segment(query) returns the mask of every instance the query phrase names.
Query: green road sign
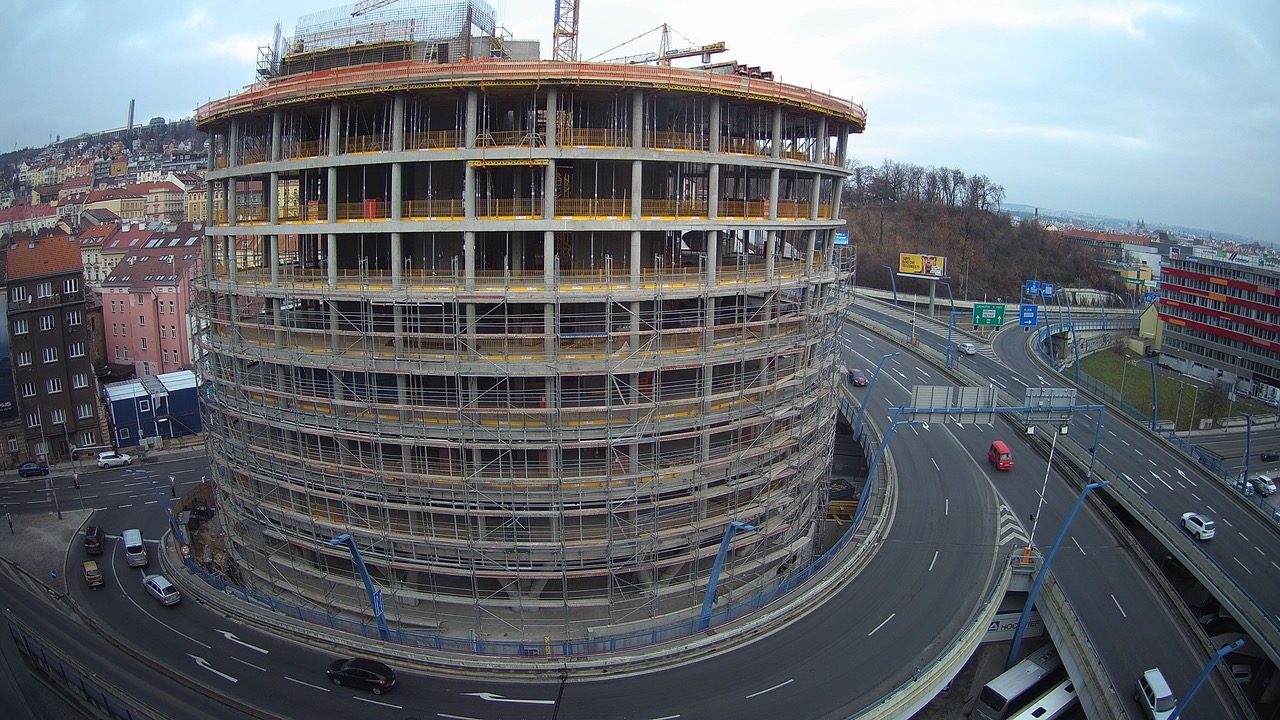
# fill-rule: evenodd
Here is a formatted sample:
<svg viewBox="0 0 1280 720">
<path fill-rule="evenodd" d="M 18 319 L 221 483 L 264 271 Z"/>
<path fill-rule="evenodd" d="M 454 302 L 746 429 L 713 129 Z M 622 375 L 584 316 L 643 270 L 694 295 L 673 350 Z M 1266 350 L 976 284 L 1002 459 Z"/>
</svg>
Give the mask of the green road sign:
<svg viewBox="0 0 1280 720">
<path fill-rule="evenodd" d="M 1005 306 L 1001 304 L 975 303 L 973 309 L 973 318 L 972 323 L 975 328 L 982 326 L 994 326 L 998 327 L 1004 325 Z"/>
</svg>

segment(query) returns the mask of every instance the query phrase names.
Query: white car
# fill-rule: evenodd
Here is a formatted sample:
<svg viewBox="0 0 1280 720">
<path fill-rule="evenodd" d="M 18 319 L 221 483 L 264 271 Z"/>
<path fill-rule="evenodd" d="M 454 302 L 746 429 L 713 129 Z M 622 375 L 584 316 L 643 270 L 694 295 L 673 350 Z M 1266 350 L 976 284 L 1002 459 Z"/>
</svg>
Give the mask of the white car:
<svg viewBox="0 0 1280 720">
<path fill-rule="evenodd" d="M 131 464 L 133 459 L 130 455 L 113 451 L 98 453 L 97 460 L 97 466 L 100 468 L 127 466 Z"/>
<path fill-rule="evenodd" d="M 1186 512 L 1181 517 L 1181 524 L 1188 532 L 1201 541 L 1208 540 L 1214 537 L 1215 533 L 1215 525 L 1213 520 L 1203 514 L 1194 512 Z"/>
<path fill-rule="evenodd" d="M 970 342 L 965 342 L 963 343 L 959 343 L 957 347 L 960 353 L 966 355 L 976 355 L 978 351 L 976 345 Z"/>
<path fill-rule="evenodd" d="M 1256 492 L 1263 497 L 1269 496 L 1277 492 L 1277 486 L 1275 482 L 1270 476 L 1264 475 L 1257 475 L 1251 482 Z"/>
</svg>

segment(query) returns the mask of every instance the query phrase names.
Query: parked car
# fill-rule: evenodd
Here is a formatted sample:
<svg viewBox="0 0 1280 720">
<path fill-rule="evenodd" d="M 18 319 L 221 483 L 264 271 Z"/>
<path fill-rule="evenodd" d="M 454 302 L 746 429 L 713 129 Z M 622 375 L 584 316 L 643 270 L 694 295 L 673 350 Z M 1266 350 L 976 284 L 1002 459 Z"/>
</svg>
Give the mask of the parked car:
<svg viewBox="0 0 1280 720">
<path fill-rule="evenodd" d="M 143 583 L 148 593 L 154 597 L 163 605 L 172 605 L 178 603 L 181 598 L 179 591 L 164 575 L 152 574 L 143 577 Z"/>
<path fill-rule="evenodd" d="M 23 478 L 48 475 L 50 471 L 46 465 L 33 461 L 29 461 L 21 464 L 18 468 L 19 476 Z"/>
<path fill-rule="evenodd" d="M 863 387 L 868 386 L 868 380 L 864 373 L 859 368 L 848 368 L 848 376 L 850 381 L 854 386 Z"/>
<path fill-rule="evenodd" d="M 976 345 L 970 342 L 965 342 L 963 343 L 959 343 L 957 347 L 960 353 L 966 355 L 976 355 L 978 351 Z"/>
<path fill-rule="evenodd" d="M 396 677 L 394 671 L 382 662 L 365 658 L 346 658 L 333 661 L 325 671 L 334 685 L 351 687 L 369 690 L 375 694 L 379 695 L 392 689 L 396 683 Z"/>
<path fill-rule="evenodd" d="M 1269 475 L 1258 475 L 1252 479 L 1251 483 L 1258 494 L 1265 497 L 1275 494 L 1277 490 L 1277 486 L 1274 480 Z"/>
<path fill-rule="evenodd" d="M 1266 450 L 1261 453 L 1260 458 L 1262 462 L 1274 462 L 1280 459 L 1280 451 L 1272 450 Z"/>
<path fill-rule="evenodd" d="M 127 466 L 131 464 L 133 459 L 130 455 L 113 451 L 107 451 L 98 454 L 97 459 L 97 466 L 100 468 Z"/>
<path fill-rule="evenodd" d="M 1207 540 L 1213 538 L 1215 534 L 1215 528 L 1214 521 L 1208 517 L 1200 513 L 1194 512 L 1186 512 L 1181 517 L 1181 525 L 1191 534 L 1201 541 Z"/>
</svg>

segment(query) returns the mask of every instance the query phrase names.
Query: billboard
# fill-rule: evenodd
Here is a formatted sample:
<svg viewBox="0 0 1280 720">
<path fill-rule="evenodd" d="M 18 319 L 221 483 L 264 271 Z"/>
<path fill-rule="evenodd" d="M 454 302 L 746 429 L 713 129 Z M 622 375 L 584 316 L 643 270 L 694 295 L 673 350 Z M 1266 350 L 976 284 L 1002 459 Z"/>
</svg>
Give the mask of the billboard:
<svg viewBox="0 0 1280 720">
<path fill-rule="evenodd" d="M 946 258 L 942 256 L 907 253 L 900 253 L 898 273 L 906 275 L 911 275 L 932 278 L 946 278 L 945 270 Z"/>
</svg>

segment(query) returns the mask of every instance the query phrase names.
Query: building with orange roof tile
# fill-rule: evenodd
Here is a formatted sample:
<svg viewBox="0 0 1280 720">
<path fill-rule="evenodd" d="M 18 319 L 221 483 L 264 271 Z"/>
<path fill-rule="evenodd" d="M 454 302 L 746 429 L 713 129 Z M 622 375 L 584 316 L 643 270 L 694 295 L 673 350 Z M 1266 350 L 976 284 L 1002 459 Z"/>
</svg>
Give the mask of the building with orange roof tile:
<svg viewBox="0 0 1280 720">
<path fill-rule="evenodd" d="M 96 316 L 90 312 L 81 266 L 80 245 L 73 236 L 57 232 L 40 235 L 25 234 L 13 237 L 7 249 L 8 292 L 6 296 L 10 335 L 10 353 L 22 434 L 18 439 L 20 461 L 28 458 L 51 463 L 71 458 L 74 449 L 100 446 L 109 435 L 102 424 L 91 348 L 100 341 Z"/>
<path fill-rule="evenodd" d="M 11 236 L 21 233 L 33 233 L 56 226 L 60 219 L 57 208 L 48 204 L 34 205 L 24 202 L 0 211 L 0 237 Z"/>
<path fill-rule="evenodd" d="M 129 254 L 137 252 L 145 248 L 147 240 L 151 237 L 154 231 L 140 223 L 126 223 L 121 224 L 118 231 L 105 240 L 100 251 L 100 265 L 97 271 L 100 278 L 105 280 L 124 257 Z"/>
<path fill-rule="evenodd" d="M 115 224 L 105 224 L 87 226 L 75 237 L 79 242 L 85 281 L 89 287 L 97 289 L 108 274 L 103 263 L 102 250 L 107 241 L 116 235 L 120 230 L 120 226 Z"/>
</svg>

